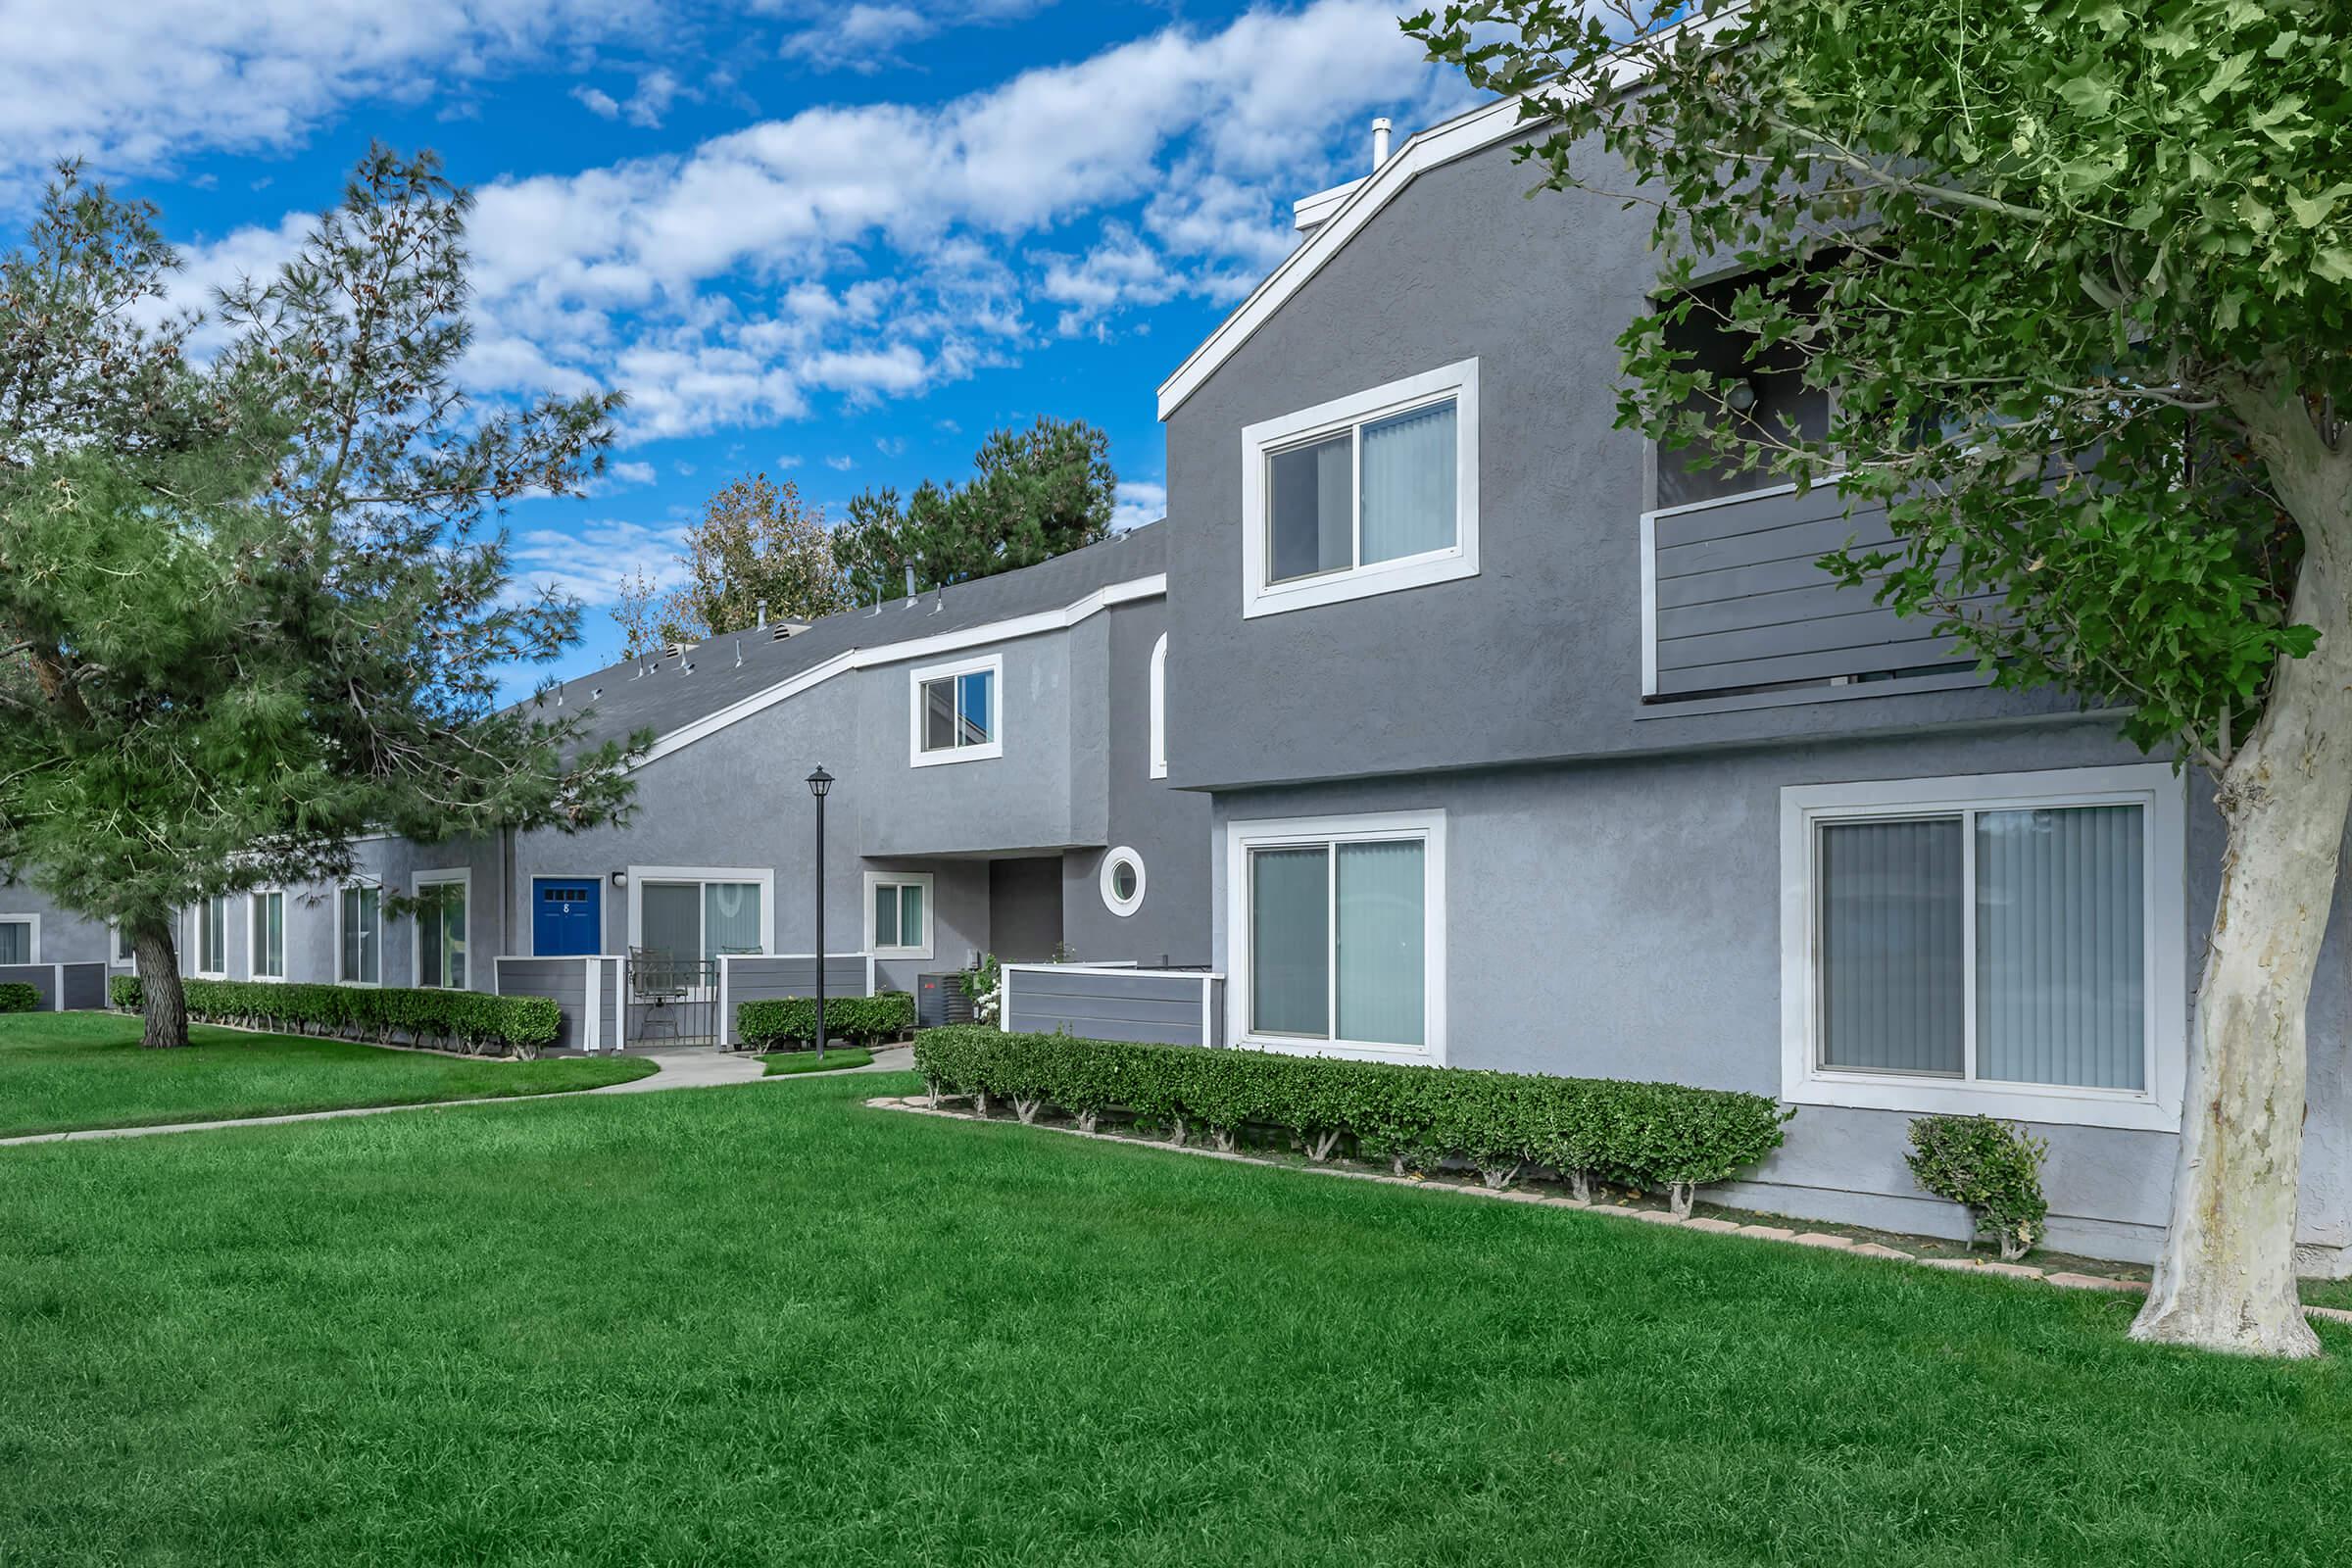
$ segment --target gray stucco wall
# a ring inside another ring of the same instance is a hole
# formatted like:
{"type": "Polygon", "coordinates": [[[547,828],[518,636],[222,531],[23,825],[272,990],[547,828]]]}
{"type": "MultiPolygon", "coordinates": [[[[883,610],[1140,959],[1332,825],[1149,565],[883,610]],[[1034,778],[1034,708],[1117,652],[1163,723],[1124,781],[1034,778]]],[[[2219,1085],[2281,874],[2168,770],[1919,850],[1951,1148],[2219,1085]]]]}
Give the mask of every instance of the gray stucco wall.
{"type": "Polygon", "coordinates": [[[1171,770],[1178,785],[1242,786],[1906,726],[2018,712],[2049,705],[1982,688],[1672,717],[1641,704],[1640,516],[1648,501],[1645,442],[1614,427],[1615,339],[1657,279],[1659,260],[1647,247],[1648,215],[1592,192],[1524,197],[1532,176],[1499,146],[1421,176],[1375,217],[1167,419],[1170,613],[1185,678],[1171,682],[1171,770]],[[1242,618],[1243,427],[1472,357],[1480,364],[1481,572],[1474,577],[1257,618],[1242,618]]]}
{"type": "MultiPolygon", "coordinates": [[[[103,922],[67,909],[26,882],[0,882],[0,916],[37,915],[39,927],[38,961],[42,963],[93,961],[106,962],[111,960],[110,930],[103,922]]],[[[128,966],[123,964],[119,972],[127,972],[128,966]]]]}
{"type": "MultiPolygon", "coordinates": [[[[1779,791],[1784,785],[2126,763],[2144,760],[2097,720],[1893,738],[1237,793],[1217,798],[1216,821],[1330,812],[1442,808],[1447,813],[1447,1057],[1453,1065],[1675,1081],[1780,1097],[1782,1088],[1779,791]]],[[[1963,1228],[1952,1206],[1919,1196],[1901,1160],[1908,1113],[1805,1106],[1789,1126],[1787,1147],[1728,1199],[1794,1214],[1957,1236],[1963,1228]]],[[[2046,1125],[2052,1246],[2122,1257],[2152,1257],[2167,1214],[2176,1134],[2046,1125]]],[[[2352,1246],[2352,1087],[2340,1044],[2352,1022],[2352,896],[2340,891],[2310,1019],[2314,1042],[2301,1239],[2315,1249],[2352,1246]]],[[[2218,885],[2221,826],[2202,795],[2192,793],[2184,918],[2191,986],[2218,885]]],[[[1221,855],[1216,915],[1224,948],[1221,855]]]]}

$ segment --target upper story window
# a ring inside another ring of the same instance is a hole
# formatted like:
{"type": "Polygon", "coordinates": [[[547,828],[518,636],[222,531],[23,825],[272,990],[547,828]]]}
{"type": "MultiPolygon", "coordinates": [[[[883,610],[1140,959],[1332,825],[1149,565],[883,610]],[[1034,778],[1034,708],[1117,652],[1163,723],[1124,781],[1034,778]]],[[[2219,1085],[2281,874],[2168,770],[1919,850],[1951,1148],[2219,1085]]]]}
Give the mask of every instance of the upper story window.
{"type": "Polygon", "coordinates": [[[1243,433],[1244,615],[1256,616],[1474,575],[1478,572],[1478,361],[1470,360],[1247,427],[1243,433]]]}
{"type": "MultiPolygon", "coordinates": [[[[1738,420],[1747,438],[1759,440],[1823,439],[1831,416],[1830,393],[1802,382],[1802,352],[1783,344],[1749,357],[1755,338],[1730,322],[1737,292],[1758,281],[1745,273],[1690,288],[1690,309],[1681,321],[1666,326],[1665,341],[1686,368],[1733,381],[1732,406],[1727,407],[1709,392],[1695,393],[1686,406],[1711,421],[1738,420]]],[[[1782,484],[1776,475],[1727,461],[1701,446],[1656,452],[1656,508],[1661,510],[1759,492],[1782,484]]]]}
{"type": "Polygon", "coordinates": [[[1168,647],[1167,635],[1163,633],[1154,646],[1150,664],[1149,705],[1150,777],[1162,778],[1167,776],[1166,709],[1166,662],[1168,647]]]}
{"type": "Polygon", "coordinates": [[[999,694],[1002,682],[1003,655],[995,654],[943,665],[928,666],[910,671],[910,764],[916,766],[1002,757],[1003,747],[999,694]]]}

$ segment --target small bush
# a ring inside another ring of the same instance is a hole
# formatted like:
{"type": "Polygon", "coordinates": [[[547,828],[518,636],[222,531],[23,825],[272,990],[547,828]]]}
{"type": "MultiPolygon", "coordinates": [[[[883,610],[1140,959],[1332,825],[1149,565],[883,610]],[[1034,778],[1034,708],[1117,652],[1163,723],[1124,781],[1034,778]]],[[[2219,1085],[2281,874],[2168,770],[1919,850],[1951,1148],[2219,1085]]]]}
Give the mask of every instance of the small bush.
{"type": "Polygon", "coordinates": [[[40,1000],[38,991],[32,984],[24,982],[0,982],[0,1013],[34,1011],[39,1005],[40,1000]]]}
{"type": "Polygon", "coordinates": [[[1410,1171],[1457,1157],[1473,1165],[1490,1186],[1505,1187],[1530,1164],[1550,1165],[1583,1187],[1595,1174],[1666,1191],[1686,1214],[1696,1187],[1726,1179],[1778,1148],[1789,1114],[1763,1097],[1671,1085],[1359,1062],[1248,1051],[1128,1044],[958,1026],[925,1031],[915,1040],[914,1064],[932,1090],[1008,1102],[1027,1121],[1045,1104],[1059,1106],[1090,1130],[1102,1110],[1123,1106],[1143,1124],[1166,1127],[1178,1143],[1198,1124],[1219,1148],[1232,1149],[1246,1124],[1288,1128],[1319,1161],[1351,1137],[1359,1152],[1410,1171]]]}
{"type": "MultiPolygon", "coordinates": [[[[890,992],[870,997],[826,998],[825,1018],[827,1041],[862,1045],[900,1039],[912,1029],[915,1019],[915,1002],[909,993],[890,992]]],[[[737,1006],[737,1035],[745,1044],[765,1051],[814,1044],[816,1017],[814,1000],[807,997],[745,1002],[737,1006]]]]}
{"type": "MultiPolygon", "coordinates": [[[[559,1037],[562,1011],[551,998],[500,997],[470,991],[182,979],[187,1014],[193,1019],[273,1031],[315,1034],[385,1044],[440,1045],[471,1054],[511,1054],[530,1058],[559,1037]]],[[[144,993],[137,977],[118,976],[110,980],[109,997],[117,1007],[138,1009],[144,993]]]]}
{"type": "Polygon", "coordinates": [[[1989,1234],[1997,1240],[2003,1260],[2023,1258],[2040,1238],[2048,1206],[2038,1177],[2048,1146],[2017,1126],[1985,1115],[1938,1115],[1916,1118],[1910,1124],[1906,1162],[1922,1189],[1964,1205],[1971,1215],[1974,1235],[1989,1234]]]}

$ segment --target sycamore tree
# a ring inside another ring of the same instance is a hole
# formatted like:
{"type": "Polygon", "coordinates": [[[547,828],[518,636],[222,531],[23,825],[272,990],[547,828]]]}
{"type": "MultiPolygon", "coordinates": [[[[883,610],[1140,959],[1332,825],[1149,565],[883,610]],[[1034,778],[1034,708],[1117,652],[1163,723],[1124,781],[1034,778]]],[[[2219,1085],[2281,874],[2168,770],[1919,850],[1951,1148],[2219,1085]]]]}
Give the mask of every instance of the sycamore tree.
{"type": "Polygon", "coordinates": [[[1824,564],[1947,631],[2003,686],[2049,685],[2127,710],[2130,738],[2210,775],[2229,844],[2191,1028],[2190,1067],[2168,1240],[2135,1337],[2283,1355],[2318,1353],[2296,1299],[2293,1253],[2307,1063],[2306,1012],[2352,803],[2352,13],[2300,0],[1925,0],[1899,5],[1776,0],[1692,6],[1515,0],[1424,12],[1404,27],[1480,87],[1520,98],[1539,187],[1605,192],[1651,211],[1665,273],[1655,307],[1625,329],[1621,423],[1804,485],[1835,482],[1855,505],[1889,506],[1898,543],[1824,564]],[[1751,365],[1797,366],[1807,385],[1834,392],[1828,429],[1809,440],[1736,416],[1739,376],[1707,372],[1677,347],[1694,311],[1746,337],[1751,365]],[[1690,292],[1694,268],[1746,276],[1729,295],[1690,292]]]}
{"type": "Polygon", "coordinates": [[[678,562],[683,582],[662,594],[643,571],[626,578],[612,614],[623,633],[625,658],[673,642],[692,642],[754,625],[761,614],[811,620],[851,607],[822,509],[806,505],[792,480],[777,484],[761,473],[735,479],[709,498],[702,517],[687,531],[685,553],[678,562]]]}
{"type": "Polygon", "coordinates": [[[863,492],[851,501],[848,519],[835,534],[835,546],[854,604],[903,593],[910,569],[916,592],[1037,564],[1107,537],[1117,490],[1104,432],[1081,421],[1040,417],[1028,431],[995,430],[975,455],[973,475],[958,485],[926,481],[903,502],[895,489],[863,492]]]}
{"type": "Polygon", "coordinates": [[[229,291],[214,309],[225,344],[203,366],[187,353],[193,318],[164,308],[176,259],[155,230],[154,213],[62,170],[19,247],[0,261],[0,876],[26,879],[71,908],[119,923],[133,945],[144,985],[146,1045],[187,1043],[173,930],[176,913],[200,900],[256,886],[334,879],[351,871],[355,836],[386,830],[427,843],[511,826],[586,827],[626,811],[623,747],[582,745],[575,724],[498,701],[502,669],[552,655],[578,638],[577,603],[514,594],[496,514],[524,493],[574,493],[601,466],[617,398],[590,397],[500,411],[471,405],[455,380],[466,343],[466,194],[446,182],[430,155],[406,160],[377,148],[279,272],[229,291]]]}

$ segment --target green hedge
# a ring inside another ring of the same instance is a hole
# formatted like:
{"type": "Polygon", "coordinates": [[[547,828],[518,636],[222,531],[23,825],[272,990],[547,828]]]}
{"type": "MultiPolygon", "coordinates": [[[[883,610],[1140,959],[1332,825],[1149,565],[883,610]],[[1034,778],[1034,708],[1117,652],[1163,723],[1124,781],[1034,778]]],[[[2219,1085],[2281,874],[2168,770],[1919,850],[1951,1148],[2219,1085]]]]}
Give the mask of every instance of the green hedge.
{"type": "Polygon", "coordinates": [[[33,1011],[39,1006],[40,999],[38,991],[32,984],[24,982],[0,982],[0,1013],[33,1011]]]}
{"type": "MultiPolygon", "coordinates": [[[[913,1028],[916,1016],[914,998],[909,993],[888,992],[869,997],[827,998],[825,1007],[827,1042],[865,1045],[902,1038],[913,1028]]],[[[764,1051],[814,1043],[815,1005],[813,999],[792,998],[750,1001],[737,1006],[737,1036],[746,1044],[764,1051]]]]}
{"type": "Polygon", "coordinates": [[[1127,1044],[955,1026],[917,1035],[913,1060],[933,1091],[975,1096],[985,1113],[991,1101],[1007,1102],[1025,1122],[1047,1105],[1059,1107],[1090,1131],[1102,1111],[1120,1106],[1182,1143],[1191,1124],[1201,1125],[1220,1148],[1230,1149],[1246,1124],[1288,1128],[1318,1161],[1351,1138],[1359,1154],[1388,1159],[1398,1172],[1430,1168],[1450,1157],[1466,1160],[1494,1188],[1506,1187],[1529,1164],[1551,1167],[1586,1197],[1594,1178],[1667,1192],[1677,1211],[1687,1214],[1695,1187],[1728,1179],[1780,1146],[1788,1111],[1760,1096],[1663,1084],[1383,1064],[1235,1050],[1127,1044]]]}
{"type": "Polygon", "coordinates": [[[1916,1118],[1909,1124],[1906,1163],[1923,1189],[1962,1204],[1969,1212],[1977,1235],[1989,1234],[1997,1241],[2003,1260],[2023,1258],[2039,1239],[2048,1205],[2038,1178],[2048,1145],[2020,1126],[1983,1115],[1938,1115],[1916,1118]]]}
{"type": "MultiPolygon", "coordinates": [[[[533,1056],[558,1037],[562,1013],[553,999],[530,997],[500,997],[466,991],[182,979],[186,1007],[190,1018],[284,1032],[313,1033],[383,1043],[439,1044],[470,1053],[533,1056]]],[[[138,978],[118,976],[110,982],[110,1000],[120,1008],[138,1009],[142,995],[138,978]]]]}

